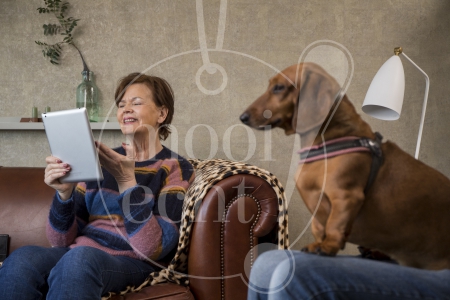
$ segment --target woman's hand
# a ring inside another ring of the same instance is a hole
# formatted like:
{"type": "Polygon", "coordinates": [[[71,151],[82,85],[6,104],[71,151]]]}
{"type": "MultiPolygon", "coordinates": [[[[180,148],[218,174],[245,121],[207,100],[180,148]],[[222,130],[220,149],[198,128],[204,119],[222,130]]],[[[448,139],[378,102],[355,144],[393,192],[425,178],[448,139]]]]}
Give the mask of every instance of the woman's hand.
{"type": "Polygon", "coordinates": [[[127,189],[136,185],[137,183],[135,177],[135,162],[132,149],[126,149],[127,156],[122,155],[116,152],[100,142],[96,141],[100,161],[102,166],[110,173],[114,176],[118,185],[120,194],[127,189]]]}
{"type": "Polygon", "coordinates": [[[61,200],[65,201],[69,199],[76,184],[77,183],[61,183],[59,179],[68,173],[71,169],[67,163],[63,163],[60,159],[49,155],[46,159],[47,166],[45,170],[45,177],[44,182],[51,187],[55,189],[58,193],[61,200]]]}

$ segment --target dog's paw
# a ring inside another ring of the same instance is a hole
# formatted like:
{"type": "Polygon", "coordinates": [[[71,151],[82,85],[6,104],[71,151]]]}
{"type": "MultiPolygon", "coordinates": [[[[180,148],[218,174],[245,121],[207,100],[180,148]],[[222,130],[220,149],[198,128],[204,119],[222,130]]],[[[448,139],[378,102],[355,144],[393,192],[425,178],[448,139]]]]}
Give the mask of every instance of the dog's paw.
{"type": "Polygon", "coordinates": [[[315,242],[317,243],[312,243],[301,249],[302,252],[310,253],[319,255],[324,256],[335,256],[339,250],[339,248],[333,247],[327,247],[327,246],[324,242],[319,243],[315,242]]]}

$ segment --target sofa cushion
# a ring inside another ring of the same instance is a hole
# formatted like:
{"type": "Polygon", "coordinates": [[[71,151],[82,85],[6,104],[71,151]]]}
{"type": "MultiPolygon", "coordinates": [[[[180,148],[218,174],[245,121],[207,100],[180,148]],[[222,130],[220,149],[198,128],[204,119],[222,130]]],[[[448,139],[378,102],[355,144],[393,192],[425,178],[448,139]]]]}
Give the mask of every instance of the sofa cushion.
{"type": "Polygon", "coordinates": [[[157,299],[161,300],[165,299],[176,300],[195,300],[193,296],[188,287],[186,287],[171,283],[162,283],[150,287],[146,287],[136,293],[128,293],[124,295],[116,295],[109,299],[114,300],[150,300],[157,299]]]}

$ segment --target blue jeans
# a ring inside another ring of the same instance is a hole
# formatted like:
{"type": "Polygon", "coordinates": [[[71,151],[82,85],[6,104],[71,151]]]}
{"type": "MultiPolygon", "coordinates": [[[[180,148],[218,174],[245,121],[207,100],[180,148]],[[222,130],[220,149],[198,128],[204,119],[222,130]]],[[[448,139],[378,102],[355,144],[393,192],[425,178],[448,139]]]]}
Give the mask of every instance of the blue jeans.
{"type": "Polygon", "coordinates": [[[108,292],[118,292],[125,289],[129,285],[139,286],[155,268],[145,262],[124,256],[113,256],[101,250],[92,247],[60,248],[47,248],[35,246],[26,246],[16,250],[5,260],[3,265],[0,269],[0,299],[5,300],[11,299],[18,300],[45,299],[70,299],[85,300],[99,299],[108,292]]]}
{"type": "Polygon", "coordinates": [[[450,299],[450,270],[430,271],[401,266],[392,263],[376,261],[357,257],[342,256],[332,257],[319,256],[296,251],[268,251],[258,257],[251,271],[248,296],[248,300],[263,299],[277,300],[300,299],[350,299],[378,300],[385,299],[450,299]]]}

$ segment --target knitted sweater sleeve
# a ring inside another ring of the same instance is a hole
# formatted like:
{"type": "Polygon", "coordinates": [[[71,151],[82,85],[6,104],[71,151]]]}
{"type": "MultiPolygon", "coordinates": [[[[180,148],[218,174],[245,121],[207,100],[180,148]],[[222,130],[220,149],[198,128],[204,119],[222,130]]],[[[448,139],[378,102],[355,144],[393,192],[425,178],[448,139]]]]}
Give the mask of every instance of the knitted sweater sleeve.
{"type": "Polygon", "coordinates": [[[190,184],[193,180],[194,176],[193,168],[188,161],[181,159],[165,159],[150,182],[140,184],[124,192],[119,202],[123,211],[124,219],[124,223],[130,244],[137,255],[143,258],[149,258],[153,260],[159,260],[163,258],[172,250],[176,247],[179,239],[179,232],[178,228],[181,217],[184,196],[190,184]]]}
{"type": "Polygon", "coordinates": [[[79,183],[74,190],[70,199],[66,201],[61,200],[57,192],[55,194],[50,210],[46,228],[47,237],[51,245],[55,247],[68,247],[74,240],[88,222],[88,214],[84,199],[86,187],[84,183],[79,183]]]}

